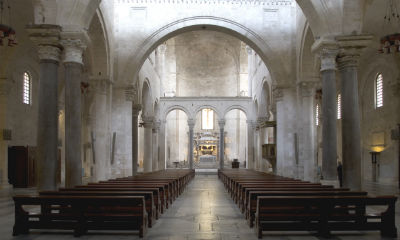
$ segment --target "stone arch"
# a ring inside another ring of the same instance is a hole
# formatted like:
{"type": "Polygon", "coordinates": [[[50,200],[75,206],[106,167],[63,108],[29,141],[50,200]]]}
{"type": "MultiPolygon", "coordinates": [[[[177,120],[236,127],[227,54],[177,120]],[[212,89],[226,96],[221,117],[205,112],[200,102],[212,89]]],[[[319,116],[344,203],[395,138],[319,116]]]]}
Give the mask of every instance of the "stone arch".
{"type": "Polygon", "coordinates": [[[260,118],[269,118],[270,112],[269,114],[270,108],[271,99],[270,88],[268,82],[267,82],[265,77],[264,77],[262,85],[262,89],[260,95],[258,99],[256,99],[256,105],[257,117],[260,118]]]}
{"type": "Polygon", "coordinates": [[[127,61],[133,63],[127,66],[123,74],[123,79],[130,80],[135,79],[147,57],[157,46],[168,39],[185,32],[204,29],[222,32],[235,37],[244,42],[257,52],[260,57],[269,68],[273,82],[283,81],[286,73],[282,66],[284,66],[283,61],[280,57],[273,53],[273,51],[267,43],[255,32],[243,25],[228,19],[214,16],[197,16],[195,17],[190,17],[178,20],[165,25],[154,32],[146,39],[143,42],[138,49],[127,61]]]}
{"type": "Polygon", "coordinates": [[[92,76],[110,76],[111,69],[109,53],[110,53],[108,35],[104,20],[102,13],[99,8],[94,15],[90,23],[87,33],[91,41],[90,42],[87,47],[86,54],[84,54],[85,60],[85,67],[92,76]]]}
{"type": "Polygon", "coordinates": [[[306,21],[302,32],[301,42],[299,47],[300,49],[300,53],[298,59],[297,74],[299,81],[308,81],[312,80],[319,75],[319,62],[316,63],[314,60],[314,55],[311,50],[311,48],[314,42],[314,36],[309,24],[306,21]]]}
{"type": "Polygon", "coordinates": [[[154,115],[154,110],[153,105],[151,88],[149,80],[146,78],[144,82],[143,82],[141,94],[142,112],[142,117],[153,117],[154,115]]]}
{"type": "Polygon", "coordinates": [[[369,81],[375,81],[375,79],[378,73],[382,73],[385,82],[385,79],[395,79],[399,76],[399,71],[396,64],[389,64],[386,58],[390,57],[394,57],[391,55],[387,56],[385,55],[381,56],[374,59],[376,60],[368,64],[366,69],[369,69],[363,73],[359,80],[361,80],[360,85],[361,85],[359,94],[360,98],[360,102],[361,108],[362,110],[364,107],[364,96],[366,93],[366,89],[369,81]]]}
{"type": "Polygon", "coordinates": [[[222,116],[223,118],[224,116],[220,111],[220,110],[215,107],[216,106],[205,104],[207,105],[201,105],[197,107],[196,108],[194,112],[193,111],[193,116],[196,117],[197,113],[198,113],[203,109],[212,109],[216,114],[219,120],[222,120],[222,116]]]}
{"type": "Polygon", "coordinates": [[[224,116],[223,114],[224,118],[225,118],[225,117],[228,113],[229,112],[232,110],[238,110],[242,111],[245,115],[248,120],[249,116],[249,110],[243,106],[239,105],[232,105],[230,106],[224,110],[224,116]]]}
{"type": "Polygon", "coordinates": [[[337,24],[337,22],[331,20],[333,19],[340,19],[341,15],[341,1],[337,1],[333,2],[328,6],[326,5],[325,1],[308,1],[296,0],[297,4],[301,9],[306,18],[315,37],[334,36],[341,32],[341,24],[337,24]]]}
{"type": "Polygon", "coordinates": [[[192,118],[192,117],[189,110],[184,107],[185,106],[178,105],[174,105],[169,107],[163,112],[162,116],[164,117],[161,119],[166,119],[166,118],[170,112],[174,111],[175,110],[180,110],[182,111],[187,115],[188,119],[192,118]]]}
{"type": "Polygon", "coordinates": [[[34,1],[34,24],[53,24],[62,26],[64,31],[69,31],[79,29],[88,29],[91,20],[93,16],[98,8],[100,4],[100,0],[81,1],[81,0],[58,1],[38,0],[34,1]]]}

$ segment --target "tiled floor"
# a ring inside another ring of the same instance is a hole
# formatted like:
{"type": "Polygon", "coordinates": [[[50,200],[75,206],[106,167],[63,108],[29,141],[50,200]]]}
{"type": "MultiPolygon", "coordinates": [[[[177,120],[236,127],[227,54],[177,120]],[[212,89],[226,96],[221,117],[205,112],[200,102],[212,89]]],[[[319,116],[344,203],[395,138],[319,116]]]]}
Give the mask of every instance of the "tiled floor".
{"type": "MultiPolygon", "coordinates": [[[[204,239],[219,239],[223,240],[238,239],[257,239],[254,230],[249,228],[243,216],[227,194],[221,182],[218,180],[216,175],[196,175],[196,177],[190,184],[185,191],[162,216],[151,229],[147,232],[145,239],[157,240],[204,239]]],[[[75,239],[70,232],[63,233],[32,231],[29,235],[19,236],[14,238],[11,236],[14,220],[13,205],[10,194],[3,191],[0,196],[0,240],[13,239],[27,239],[38,240],[45,239],[52,240],[75,239]]],[[[80,237],[80,239],[139,239],[136,233],[116,232],[98,233],[100,232],[93,232],[88,235],[80,237]]],[[[264,233],[264,239],[286,239],[284,240],[320,239],[307,232],[286,233],[277,232],[271,233],[264,233]]],[[[357,232],[335,233],[331,239],[380,239],[380,233],[376,232],[357,232]]],[[[376,185],[377,184],[368,183],[364,185],[367,190],[381,194],[382,189],[384,194],[391,193],[398,194],[398,190],[394,188],[376,185]]],[[[396,207],[396,221],[398,229],[400,229],[400,220],[399,207],[399,200],[396,207]]]]}

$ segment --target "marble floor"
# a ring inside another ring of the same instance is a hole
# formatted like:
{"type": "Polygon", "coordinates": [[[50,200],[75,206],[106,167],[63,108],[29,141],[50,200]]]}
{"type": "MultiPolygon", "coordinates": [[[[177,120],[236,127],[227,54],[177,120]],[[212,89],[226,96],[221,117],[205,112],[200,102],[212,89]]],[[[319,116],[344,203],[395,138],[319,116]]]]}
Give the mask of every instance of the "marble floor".
{"type": "MultiPolygon", "coordinates": [[[[234,204],[216,175],[196,175],[195,179],[192,181],[185,191],[161,217],[147,233],[144,239],[159,240],[170,240],[193,239],[199,240],[218,239],[223,240],[240,239],[253,240],[257,239],[254,230],[249,228],[243,216],[235,204],[234,204]]],[[[14,190],[11,192],[0,191],[0,240],[12,239],[47,240],[54,239],[58,240],[71,239],[75,239],[70,232],[31,231],[30,235],[23,235],[12,238],[12,227],[14,222],[13,203],[11,198],[12,194],[26,192],[26,190],[14,190]]],[[[136,232],[91,232],[87,235],[80,237],[80,239],[139,239],[136,232]]],[[[263,239],[286,239],[284,240],[322,239],[307,232],[294,232],[290,233],[282,232],[265,232],[263,239]]],[[[334,232],[331,239],[339,240],[354,239],[381,239],[378,231],[372,232],[334,232]]],[[[398,195],[398,189],[391,187],[368,183],[363,186],[373,194],[388,194],[390,193],[398,195]]],[[[396,208],[396,220],[397,228],[400,229],[400,204],[398,200],[396,208]]]]}

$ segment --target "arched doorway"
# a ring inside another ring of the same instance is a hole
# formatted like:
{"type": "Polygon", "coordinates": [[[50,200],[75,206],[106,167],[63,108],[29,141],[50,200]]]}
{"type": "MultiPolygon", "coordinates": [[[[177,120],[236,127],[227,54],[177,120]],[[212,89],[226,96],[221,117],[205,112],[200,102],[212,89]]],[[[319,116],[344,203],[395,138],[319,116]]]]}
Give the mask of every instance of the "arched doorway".
{"type": "Polygon", "coordinates": [[[165,138],[166,136],[165,165],[166,169],[173,168],[188,168],[188,129],[188,118],[187,114],[183,111],[178,109],[174,109],[169,112],[166,117],[166,131],[165,138]]]}

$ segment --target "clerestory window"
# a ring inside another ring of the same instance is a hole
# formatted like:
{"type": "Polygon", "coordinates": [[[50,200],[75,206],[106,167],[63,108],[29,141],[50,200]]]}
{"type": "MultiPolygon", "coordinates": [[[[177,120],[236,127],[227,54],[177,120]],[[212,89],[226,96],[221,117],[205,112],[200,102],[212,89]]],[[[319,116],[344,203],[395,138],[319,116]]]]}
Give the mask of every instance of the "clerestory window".
{"type": "Polygon", "coordinates": [[[205,130],[209,130],[214,129],[214,125],[213,127],[214,121],[214,113],[212,109],[202,109],[202,129],[205,130]]]}
{"type": "Polygon", "coordinates": [[[30,105],[31,103],[31,77],[29,73],[28,72],[24,72],[23,77],[23,90],[22,95],[23,93],[22,99],[24,104],[30,105]]]}
{"type": "Polygon", "coordinates": [[[383,106],[383,77],[381,73],[379,73],[376,78],[375,81],[375,108],[378,108],[383,106]]]}

